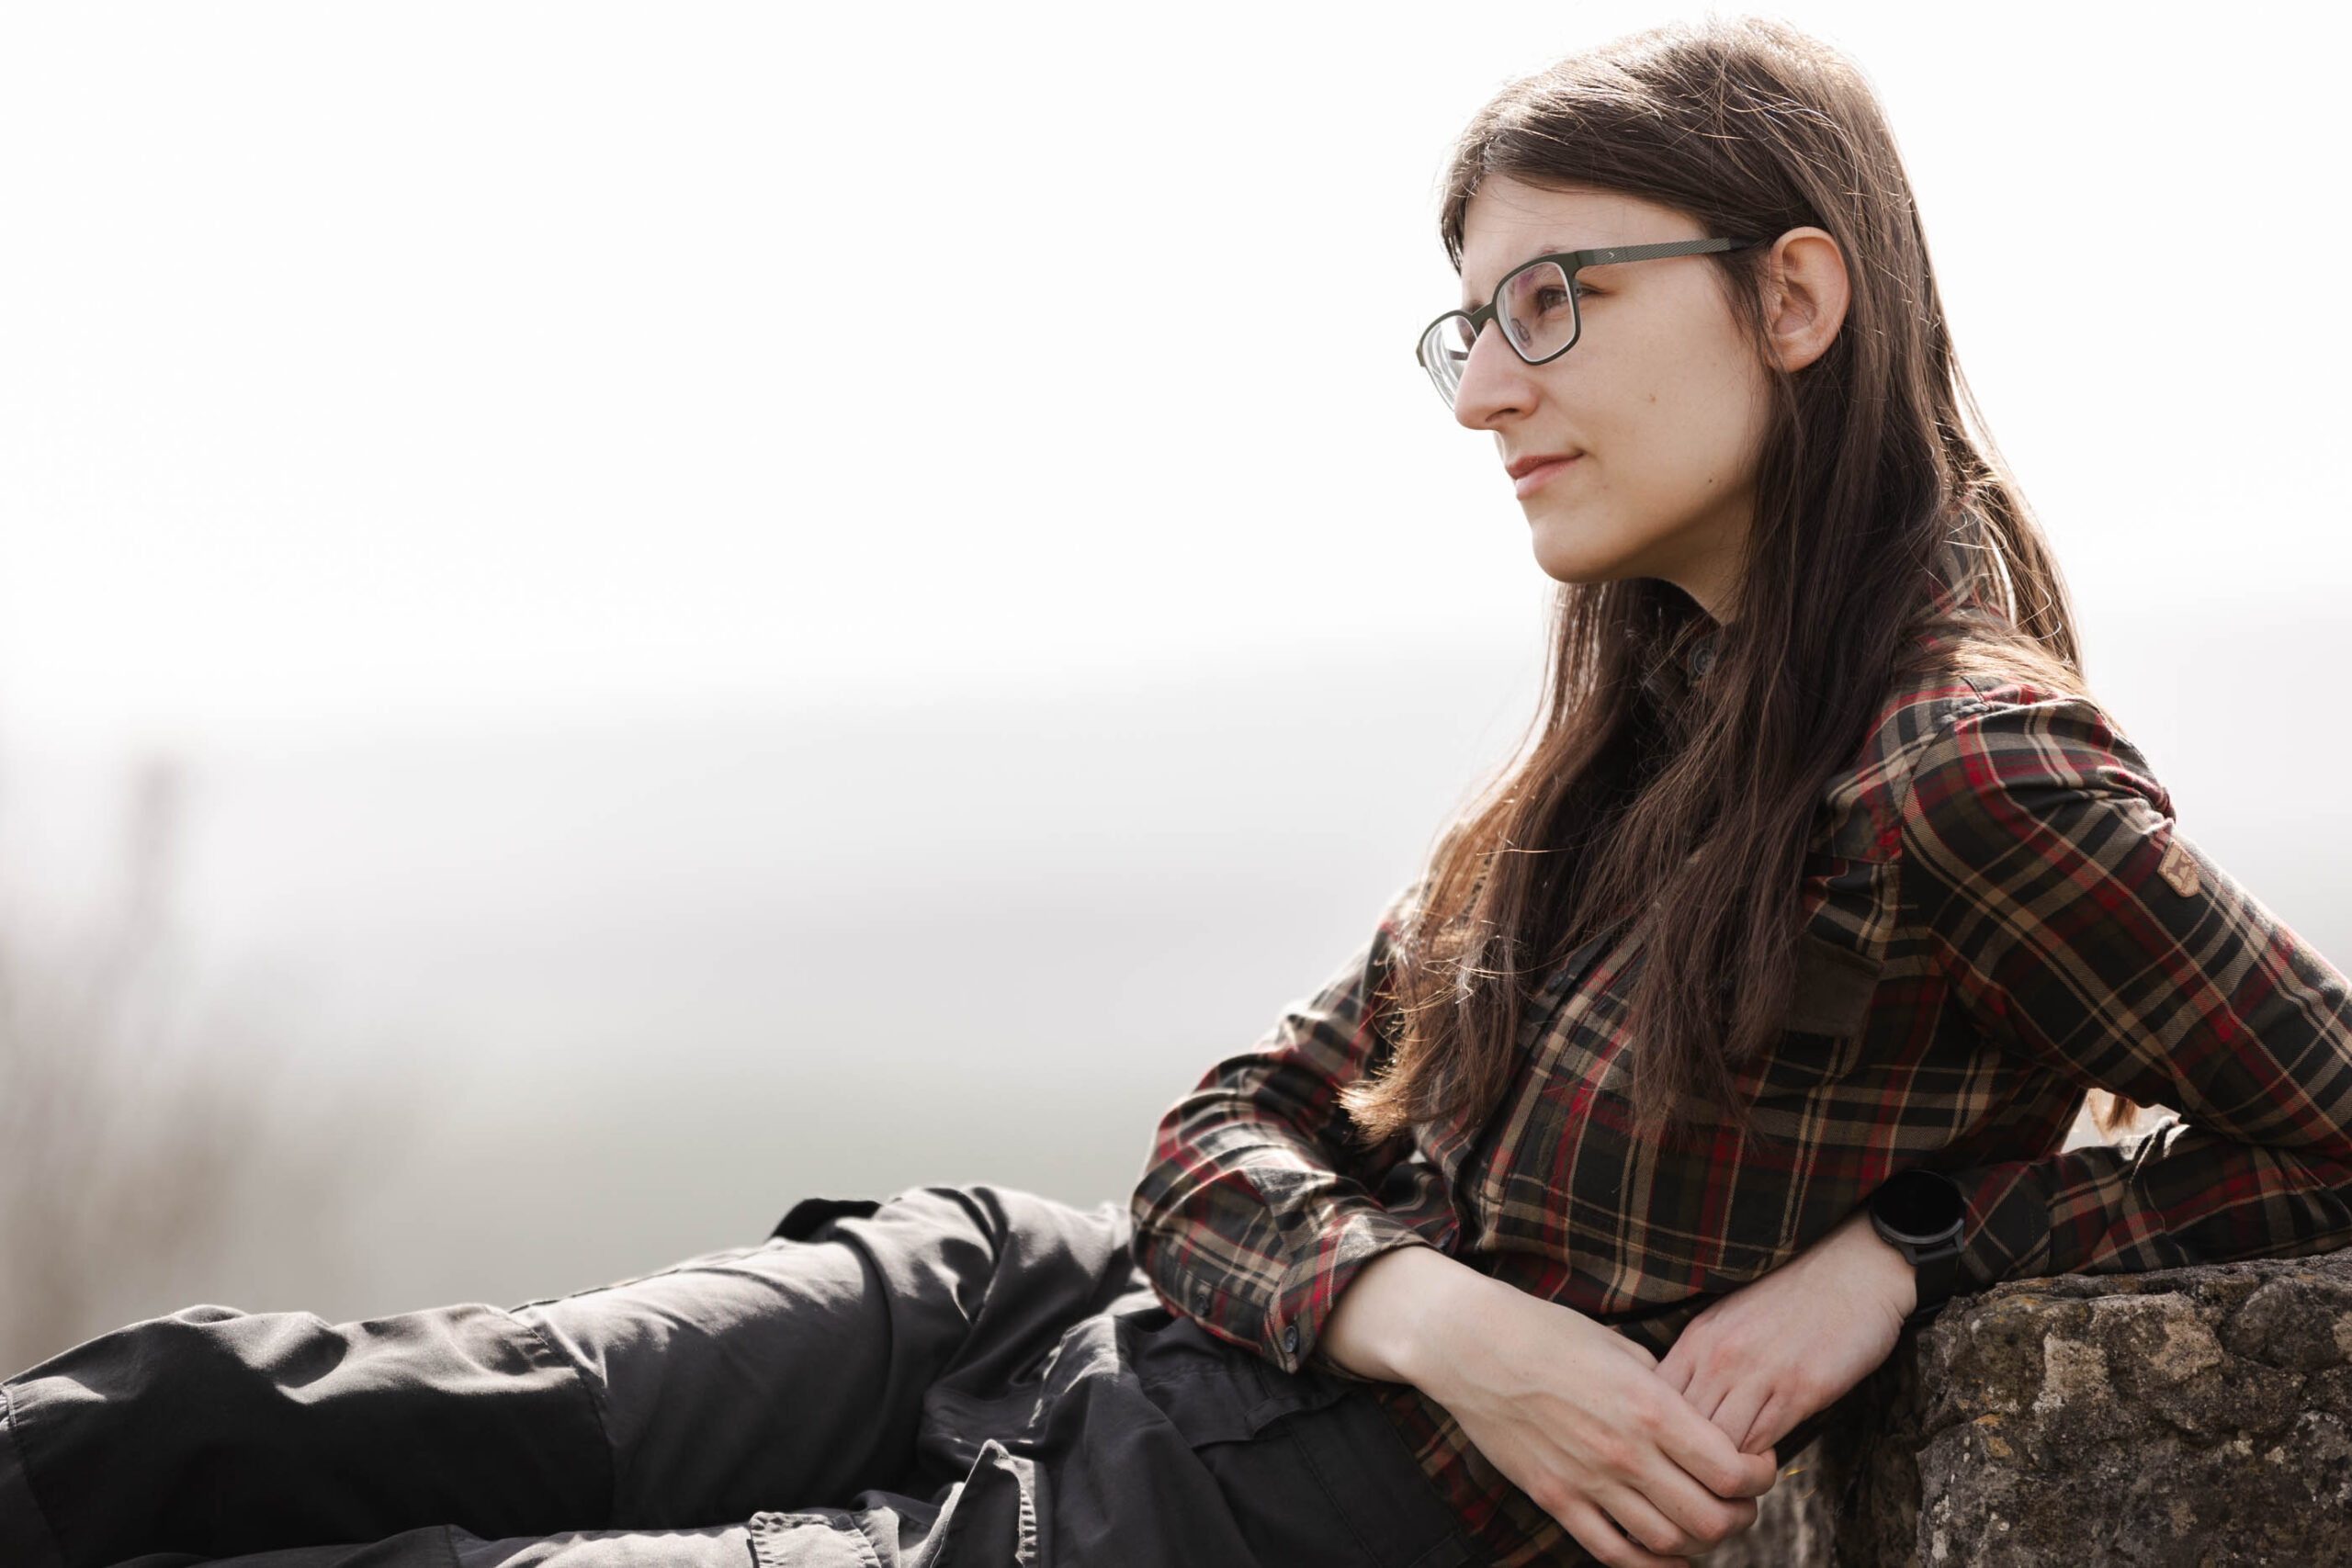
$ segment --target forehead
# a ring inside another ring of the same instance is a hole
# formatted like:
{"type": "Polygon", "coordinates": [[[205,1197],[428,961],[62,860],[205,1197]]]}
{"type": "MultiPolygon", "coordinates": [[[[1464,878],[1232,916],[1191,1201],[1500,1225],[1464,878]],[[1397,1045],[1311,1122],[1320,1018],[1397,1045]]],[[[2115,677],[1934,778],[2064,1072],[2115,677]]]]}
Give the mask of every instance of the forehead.
{"type": "Polygon", "coordinates": [[[1464,206],[1461,274],[1465,300],[1483,304],[1504,274],[1532,256],[1550,253],[1704,237],[1692,219],[1661,204],[1624,194],[1582,187],[1551,188],[1530,185],[1505,175],[1484,179],[1464,206]]]}

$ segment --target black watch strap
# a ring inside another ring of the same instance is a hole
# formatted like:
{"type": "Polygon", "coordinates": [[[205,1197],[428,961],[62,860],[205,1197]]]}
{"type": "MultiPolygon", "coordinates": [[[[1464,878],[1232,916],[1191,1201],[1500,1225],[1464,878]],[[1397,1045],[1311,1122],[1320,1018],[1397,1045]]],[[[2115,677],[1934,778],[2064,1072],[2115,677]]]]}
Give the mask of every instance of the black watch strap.
{"type": "Polygon", "coordinates": [[[1917,1302],[1910,1318],[1914,1321],[1934,1314],[1952,1295],[1960,1283],[1962,1246],[1957,1238],[1941,1247],[1927,1249],[1903,1248],[1914,1266],[1917,1302]]]}

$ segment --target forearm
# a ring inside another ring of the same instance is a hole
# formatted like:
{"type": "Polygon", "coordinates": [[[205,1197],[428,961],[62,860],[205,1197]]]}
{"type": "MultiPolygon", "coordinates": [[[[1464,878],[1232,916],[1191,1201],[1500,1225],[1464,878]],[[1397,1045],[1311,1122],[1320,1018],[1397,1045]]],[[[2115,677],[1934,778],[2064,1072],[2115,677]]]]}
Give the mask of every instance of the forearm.
{"type": "Polygon", "coordinates": [[[2138,1271],[2256,1257],[2297,1256],[2352,1245],[2352,1167],[2316,1154],[2245,1143],[2190,1123],[2165,1125],[2128,1145],[2090,1145],[2040,1159],[1960,1172],[1973,1222],[1965,1267],[1976,1284],[2062,1273],[2138,1271]]]}
{"type": "Polygon", "coordinates": [[[1925,748],[1901,815],[1901,894],[1959,1017],[1984,1042],[2052,1077],[2032,1091],[2046,1102],[2054,1085],[2095,1087],[2180,1111],[2183,1121],[2126,1148],[2091,1147],[1951,1172],[1965,1190],[1972,1226],[1963,1269],[1975,1285],[2045,1274],[2134,1270],[2334,1248],[2352,1239],[2352,983],[2194,845],[2141,756],[2086,699],[1972,705],[1925,748]]]}
{"type": "Polygon", "coordinates": [[[1343,1370],[1367,1379],[1410,1383],[1437,1397],[1428,1382],[1443,1360],[1430,1348],[1445,1344],[1450,1325],[1460,1322],[1474,1291],[1494,1283],[1464,1264],[1431,1247],[1407,1247],[1373,1259],[1358,1271],[1325,1323],[1320,1345],[1324,1358],[1343,1370]]]}

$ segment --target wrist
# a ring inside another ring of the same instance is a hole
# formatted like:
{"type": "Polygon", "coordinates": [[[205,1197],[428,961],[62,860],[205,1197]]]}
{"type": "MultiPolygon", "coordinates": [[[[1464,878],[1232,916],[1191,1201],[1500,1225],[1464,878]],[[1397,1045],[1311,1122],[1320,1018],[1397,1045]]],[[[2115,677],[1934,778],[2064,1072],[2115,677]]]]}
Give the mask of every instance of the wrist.
{"type": "Polygon", "coordinates": [[[1490,1281],[1430,1246],[1408,1246],[1374,1259],[1358,1272],[1327,1318],[1321,1346],[1326,1358],[1359,1376],[1411,1384],[1435,1395],[1427,1379],[1441,1379],[1451,1359],[1447,1348],[1459,1341],[1457,1329],[1468,1294],[1490,1281]]]}
{"type": "Polygon", "coordinates": [[[1908,1317],[1918,1306],[1917,1269],[1901,1249],[1878,1232],[1866,1211],[1859,1211],[1842,1224],[1845,1239],[1860,1257],[1866,1258],[1874,1294],[1883,1299],[1897,1317],[1908,1317]]]}
{"type": "Polygon", "coordinates": [[[1442,1403],[1461,1365],[1464,1346],[1477,1338],[1481,1301],[1492,1291],[1508,1289],[1470,1267],[1435,1249],[1416,1249],[1428,1252],[1412,1280],[1413,1294],[1398,1354],[1400,1379],[1442,1403]]]}

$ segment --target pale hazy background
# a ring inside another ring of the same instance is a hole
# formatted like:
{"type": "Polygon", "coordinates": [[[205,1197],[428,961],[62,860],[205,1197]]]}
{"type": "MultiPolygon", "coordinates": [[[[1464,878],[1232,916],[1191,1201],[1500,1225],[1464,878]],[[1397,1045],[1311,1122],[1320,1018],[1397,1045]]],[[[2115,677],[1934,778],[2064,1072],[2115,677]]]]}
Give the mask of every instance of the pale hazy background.
{"type": "MultiPolygon", "coordinates": [[[[0,1327],[12,1364],[110,1322],[200,1299],[359,1315],[459,1298],[517,1302],[760,1236],[797,1196],[989,1179],[1087,1201],[1124,1198],[1162,1107],[1340,960],[1530,705],[1544,586],[1489,443],[1453,426],[1409,355],[1412,333],[1457,293],[1433,233],[1434,183],[1453,131],[1503,79],[1684,6],[441,5],[9,6],[0,28],[0,996],[17,1058],[69,1063],[52,1093],[13,1090],[0,1258],[54,1287],[0,1327]]],[[[2343,125],[2312,73],[2352,43],[2340,10],[1801,4],[1778,12],[1849,49],[1883,92],[1911,166],[1964,364],[2074,581],[2097,687],[2172,788],[2186,829],[2338,964],[2352,957],[2343,723],[2352,513],[2344,498],[2343,125]]]]}

